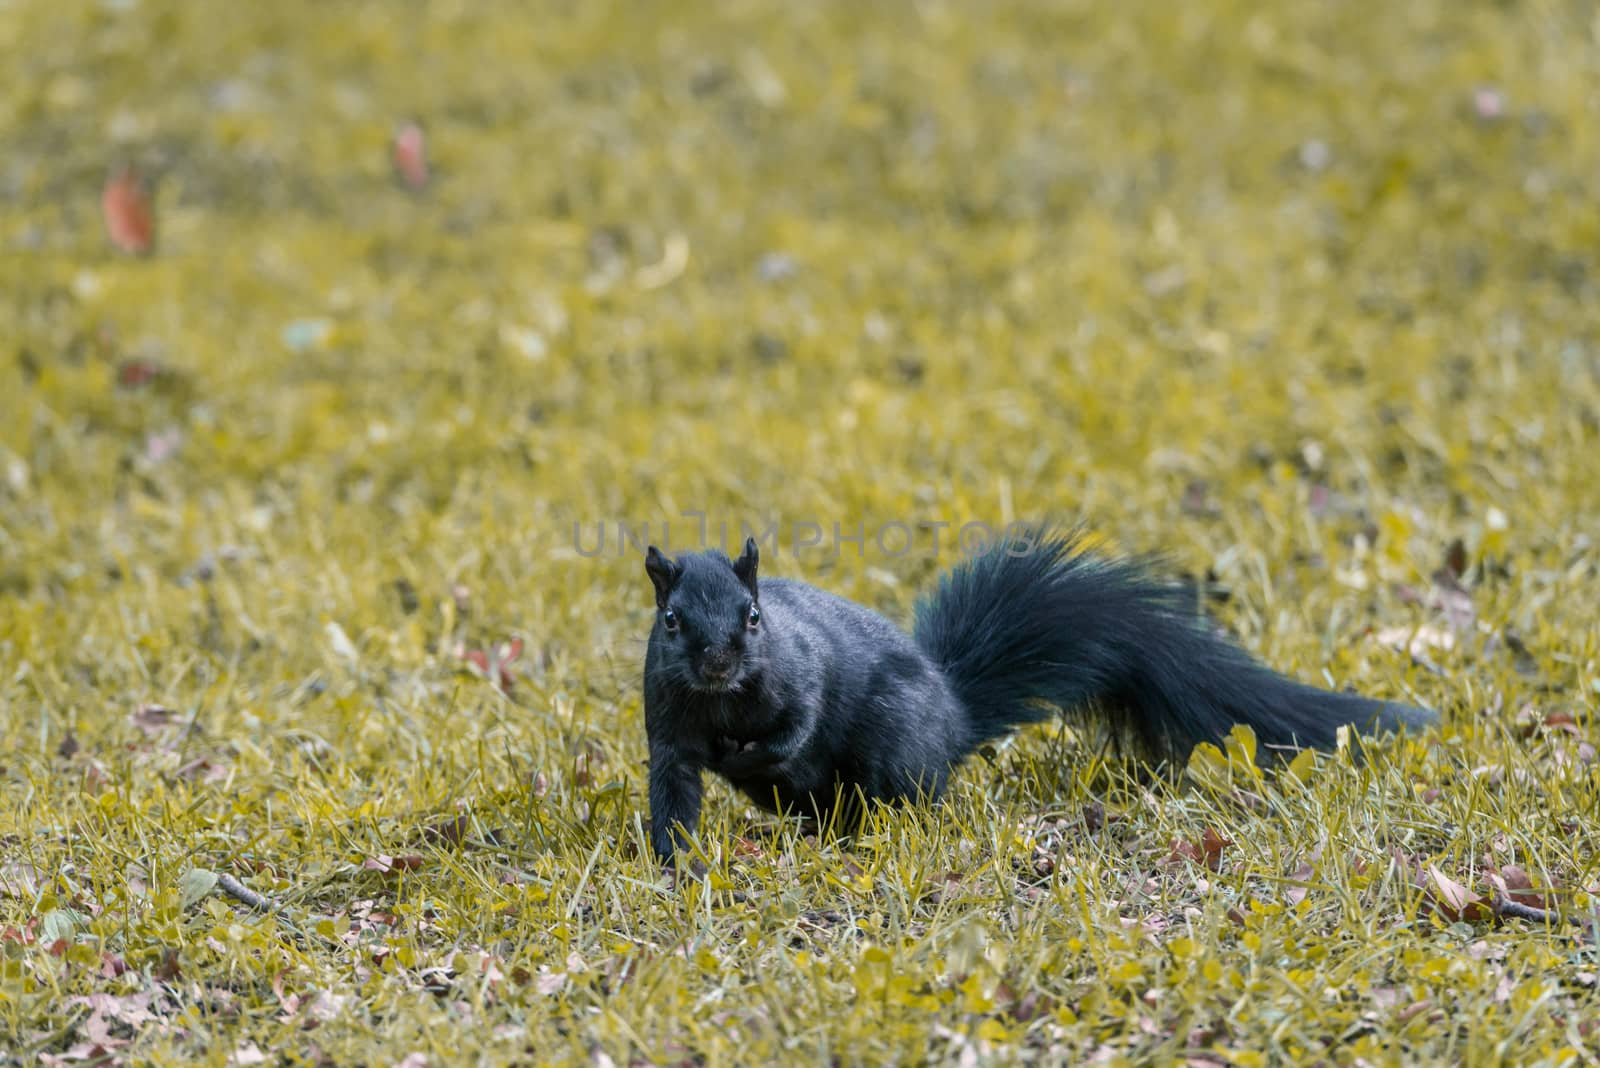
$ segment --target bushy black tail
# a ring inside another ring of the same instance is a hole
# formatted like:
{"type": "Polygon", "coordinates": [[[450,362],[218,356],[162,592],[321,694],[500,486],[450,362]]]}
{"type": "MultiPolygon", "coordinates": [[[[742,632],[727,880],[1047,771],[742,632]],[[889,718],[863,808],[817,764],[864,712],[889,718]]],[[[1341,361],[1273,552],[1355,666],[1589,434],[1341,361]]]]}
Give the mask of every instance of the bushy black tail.
{"type": "Polygon", "coordinates": [[[1109,558],[1086,549],[1080,534],[1045,527],[1013,536],[951,570],[917,606],[914,639],[941,667],[968,713],[973,746],[1062,711],[1098,706],[1121,736],[1131,736],[1153,756],[1182,761],[1197,742],[1221,740],[1237,722],[1251,726],[1261,746],[1332,748],[1338,727],[1348,724],[1361,730],[1421,727],[1437,720],[1431,711],[1305,686],[1270,670],[1207,628],[1184,591],[1154,579],[1139,561],[1109,558]]]}

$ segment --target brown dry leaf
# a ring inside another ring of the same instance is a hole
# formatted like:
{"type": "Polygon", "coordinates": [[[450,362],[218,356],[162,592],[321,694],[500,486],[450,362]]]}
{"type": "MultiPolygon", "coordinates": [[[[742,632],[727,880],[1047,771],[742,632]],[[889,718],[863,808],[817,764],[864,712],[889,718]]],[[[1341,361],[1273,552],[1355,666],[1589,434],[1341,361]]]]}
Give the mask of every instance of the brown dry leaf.
{"type": "Polygon", "coordinates": [[[422,837],[431,844],[443,847],[458,847],[463,844],[471,824],[468,816],[463,815],[442,821],[425,828],[422,837]]]}
{"type": "Polygon", "coordinates": [[[1213,828],[1207,828],[1203,836],[1201,844],[1204,865],[1210,870],[1215,872],[1219,870],[1224,849],[1235,844],[1232,840],[1225,838],[1213,828]]]}
{"type": "Polygon", "coordinates": [[[1487,878],[1503,895],[1516,902],[1540,909],[1548,909],[1552,907],[1547,897],[1533,891],[1534,883],[1526,870],[1517,865],[1505,865],[1500,868],[1498,875],[1491,873],[1487,878]]]}
{"type": "Polygon", "coordinates": [[[1435,910],[1448,921],[1482,922],[1493,919],[1494,911],[1490,902],[1482,897],[1473,893],[1469,888],[1445,875],[1435,866],[1429,865],[1427,869],[1428,881],[1424,887],[1435,910]]]}
{"type": "Polygon", "coordinates": [[[1171,844],[1168,860],[1188,860],[1203,864],[1203,854],[1199,847],[1192,843],[1181,839],[1175,839],[1171,844]]]}
{"type": "Polygon", "coordinates": [[[1519,709],[1516,717],[1517,733],[1519,737],[1525,738],[1533,736],[1544,730],[1560,731],[1573,736],[1579,736],[1581,732],[1576,719],[1569,711],[1557,709],[1542,711],[1530,702],[1519,709]]]}

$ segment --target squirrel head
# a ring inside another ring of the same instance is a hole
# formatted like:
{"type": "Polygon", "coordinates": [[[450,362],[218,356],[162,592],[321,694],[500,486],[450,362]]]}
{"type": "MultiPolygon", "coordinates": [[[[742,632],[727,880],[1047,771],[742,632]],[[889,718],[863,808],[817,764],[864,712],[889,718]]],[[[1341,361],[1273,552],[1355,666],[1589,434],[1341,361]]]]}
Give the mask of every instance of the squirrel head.
{"type": "Polygon", "coordinates": [[[765,636],[757,583],[758,553],[755,539],[748,538],[737,561],[718,551],[689,554],[674,560],[650,545],[644,565],[654,587],[657,615],[652,638],[664,651],[664,663],[673,666],[690,688],[707,692],[736,691],[759,667],[765,636]]]}

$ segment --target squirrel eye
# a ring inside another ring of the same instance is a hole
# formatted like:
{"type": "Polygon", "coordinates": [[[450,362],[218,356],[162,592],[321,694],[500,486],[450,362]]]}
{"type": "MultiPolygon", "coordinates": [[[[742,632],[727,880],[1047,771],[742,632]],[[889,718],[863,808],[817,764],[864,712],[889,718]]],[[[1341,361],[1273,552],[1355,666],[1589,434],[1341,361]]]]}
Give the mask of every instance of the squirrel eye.
{"type": "Polygon", "coordinates": [[[662,618],[665,628],[670,632],[676,632],[679,625],[679,620],[677,614],[674,610],[669,608],[664,611],[662,618]]]}
{"type": "Polygon", "coordinates": [[[752,629],[760,623],[761,615],[759,608],[753,602],[749,607],[747,617],[747,626],[752,629]]]}

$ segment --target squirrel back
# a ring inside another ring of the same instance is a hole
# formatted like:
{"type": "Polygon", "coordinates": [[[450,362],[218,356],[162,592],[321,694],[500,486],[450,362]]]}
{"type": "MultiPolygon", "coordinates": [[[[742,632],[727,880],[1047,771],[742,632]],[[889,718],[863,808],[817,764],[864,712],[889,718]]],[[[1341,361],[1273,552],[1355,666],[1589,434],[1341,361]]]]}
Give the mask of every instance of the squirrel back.
{"type": "Polygon", "coordinates": [[[752,538],[737,561],[715,551],[669,559],[652,546],[645,560],[658,605],[645,662],[645,715],[651,755],[652,842],[665,861],[697,823],[704,770],[716,771],[760,805],[822,817],[855,815],[861,803],[939,797],[952,768],[985,742],[1062,711],[1095,710],[1152,757],[1181,760],[1197,742],[1221,740],[1235,723],[1249,724],[1264,747],[1332,747],[1339,727],[1393,729],[1435,722],[1432,712],[1306,686],[1273,672],[1210,630],[1178,588],[1159,582],[1142,563],[1091,552],[1077,533],[1041,527],[1018,533],[956,566],[917,604],[911,636],[875,612],[796,580],[758,580],[758,550],[752,538]]]}

